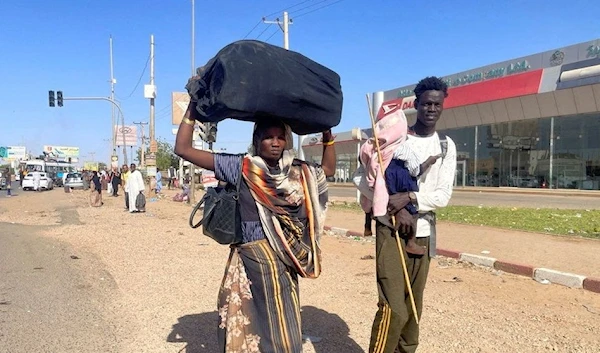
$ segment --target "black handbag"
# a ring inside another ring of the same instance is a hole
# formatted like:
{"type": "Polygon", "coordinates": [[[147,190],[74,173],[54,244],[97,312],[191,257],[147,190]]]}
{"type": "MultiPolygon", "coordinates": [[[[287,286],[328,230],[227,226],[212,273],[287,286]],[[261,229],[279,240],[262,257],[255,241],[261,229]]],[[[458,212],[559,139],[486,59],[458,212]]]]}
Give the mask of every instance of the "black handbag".
{"type": "Polygon", "coordinates": [[[193,209],[189,219],[189,223],[192,228],[197,228],[202,225],[204,235],[208,236],[220,244],[227,245],[242,243],[242,235],[239,197],[241,181],[243,177],[240,163],[240,171],[238,180],[236,185],[228,184],[212,188],[208,188],[204,196],[193,209]],[[204,205],[203,217],[198,223],[194,224],[194,217],[196,213],[202,206],[204,205]]]}

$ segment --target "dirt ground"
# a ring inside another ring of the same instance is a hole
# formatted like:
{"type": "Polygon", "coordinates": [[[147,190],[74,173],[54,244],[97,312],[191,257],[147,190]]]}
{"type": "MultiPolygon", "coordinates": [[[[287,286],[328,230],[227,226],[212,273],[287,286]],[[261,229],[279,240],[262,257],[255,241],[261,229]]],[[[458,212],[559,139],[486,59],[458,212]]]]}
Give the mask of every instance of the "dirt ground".
{"type": "MultiPolygon", "coordinates": [[[[147,212],[143,214],[130,214],[123,209],[123,198],[104,197],[104,207],[90,208],[87,202],[87,192],[64,193],[62,189],[39,193],[27,192],[0,202],[0,222],[47,226],[42,236],[68,243],[79,258],[76,264],[85,273],[92,289],[106,292],[109,299],[101,303],[106,320],[112,323],[115,334],[106,337],[115,340],[115,352],[216,352],[216,297],[228,250],[188,226],[187,221],[192,207],[166,198],[148,199],[147,212]]],[[[600,295],[581,290],[537,283],[533,280],[446,259],[440,258],[432,261],[423,314],[420,352],[600,352],[600,295]]],[[[377,300],[374,261],[374,244],[371,239],[354,239],[326,235],[321,240],[324,263],[322,276],[315,280],[300,280],[304,334],[322,339],[318,342],[305,344],[305,353],[356,353],[366,351],[377,300]]],[[[343,222],[359,217],[338,212],[330,212],[331,221],[343,222]]],[[[8,347],[8,352],[24,352],[18,347],[8,347]]]]}

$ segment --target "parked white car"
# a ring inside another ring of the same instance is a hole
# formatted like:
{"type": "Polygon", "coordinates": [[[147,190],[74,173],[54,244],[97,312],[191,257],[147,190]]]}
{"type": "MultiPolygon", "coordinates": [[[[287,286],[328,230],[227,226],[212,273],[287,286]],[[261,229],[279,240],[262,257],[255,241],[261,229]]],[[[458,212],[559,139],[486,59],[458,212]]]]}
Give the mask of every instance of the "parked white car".
{"type": "Polygon", "coordinates": [[[49,190],[53,189],[54,185],[53,179],[44,172],[29,172],[25,177],[23,181],[23,185],[22,186],[23,190],[35,190],[34,173],[40,174],[40,181],[39,188],[43,190],[49,190]]]}

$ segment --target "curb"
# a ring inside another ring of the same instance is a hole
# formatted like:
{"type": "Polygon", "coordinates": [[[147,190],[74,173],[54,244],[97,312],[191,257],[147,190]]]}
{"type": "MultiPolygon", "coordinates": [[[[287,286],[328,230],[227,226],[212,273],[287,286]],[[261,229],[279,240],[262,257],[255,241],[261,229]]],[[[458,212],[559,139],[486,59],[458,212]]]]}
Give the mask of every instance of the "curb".
{"type": "MultiPolygon", "coordinates": [[[[593,190],[554,189],[536,188],[501,187],[481,187],[467,186],[465,187],[454,187],[452,192],[479,193],[489,193],[515,195],[532,195],[555,196],[559,196],[592,197],[599,197],[600,192],[593,190]]],[[[356,189],[355,185],[352,183],[329,183],[329,187],[340,188],[351,188],[356,189]]]]}
{"type": "MultiPolygon", "coordinates": [[[[500,260],[490,257],[460,252],[455,250],[436,248],[437,255],[456,259],[478,265],[491,268],[513,274],[528,277],[536,281],[543,283],[548,281],[557,284],[572,288],[578,288],[596,293],[600,293],[600,278],[590,277],[545,268],[541,268],[530,265],[500,260]]],[[[336,235],[351,237],[357,237],[364,238],[363,234],[359,232],[337,227],[328,226],[326,225],[324,229],[336,235]]]]}

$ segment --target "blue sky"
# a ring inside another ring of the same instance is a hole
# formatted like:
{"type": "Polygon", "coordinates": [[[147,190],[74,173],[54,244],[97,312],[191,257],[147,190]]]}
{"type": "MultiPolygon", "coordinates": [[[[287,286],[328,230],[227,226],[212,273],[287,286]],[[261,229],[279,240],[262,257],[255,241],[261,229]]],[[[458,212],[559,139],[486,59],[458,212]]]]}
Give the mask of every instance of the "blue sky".
{"type": "MultiPolygon", "coordinates": [[[[290,49],[301,53],[331,68],[341,76],[345,100],[342,121],[334,130],[339,132],[370,125],[364,93],[390,89],[411,84],[428,75],[446,75],[489,64],[585,41],[600,37],[598,22],[600,2],[592,0],[560,1],[556,0],[504,1],[431,0],[427,2],[379,0],[218,0],[196,0],[196,67],[204,64],[223,46],[242,38],[257,25],[246,38],[266,40],[273,44],[283,45],[283,37],[275,25],[257,24],[264,15],[270,20],[283,16],[280,11],[288,8],[294,24],[290,26],[290,49]]],[[[111,120],[110,102],[66,101],[63,108],[48,108],[48,90],[62,90],[65,96],[110,96],[109,35],[113,35],[116,96],[121,102],[127,125],[133,121],[149,121],[149,101],[143,98],[143,85],[149,82],[149,66],[145,71],[138,87],[134,90],[148,60],[150,34],[155,36],[155,81],[158,91],[156,102],[156,136],[173,143],[170,109],[170,91],[183,91],[191,70],[190,50],[191,0],[67,1],[24,0],[0,2],[0,76],[4,79],[0,89],[0,146],[24,144],[36,154],[41,153],[43,145],[79,146],[84,160],[94,151],[97,160],[108,161],[110,156],[111,120]]],[[[215,149],[226,148],[228,152],[244,152],[250,141],[251,124],[228,120],[220,124],[215,149]]]]}

